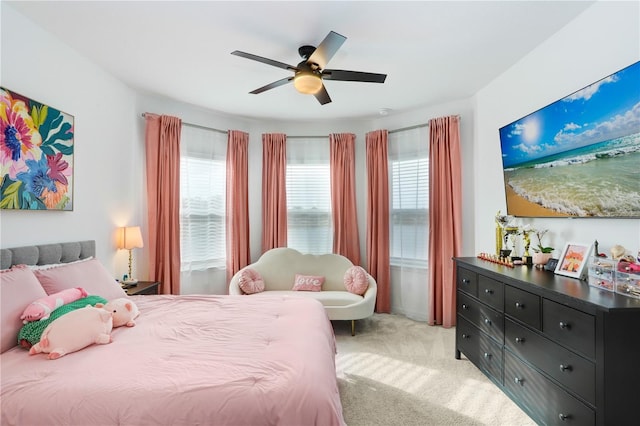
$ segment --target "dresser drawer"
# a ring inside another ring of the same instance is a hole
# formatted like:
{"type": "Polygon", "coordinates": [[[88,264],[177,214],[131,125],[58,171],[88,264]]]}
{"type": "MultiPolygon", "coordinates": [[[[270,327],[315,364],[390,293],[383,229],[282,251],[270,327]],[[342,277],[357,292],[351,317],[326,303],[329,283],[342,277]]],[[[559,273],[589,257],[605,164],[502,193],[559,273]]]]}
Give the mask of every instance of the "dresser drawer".
{"type": "Polygon", "coordinates": [[[536,367],[558,382],[566,388],[591,404],[595,406],[595,364],[590,361],[530,330],[508,319],[505,322],[505,344],[506,348],[536,367]]]}
{"type": "Polygon", "coordinates": [[[498,384],[503,385],[503,347],[488,336],[481,333],[479,337],[479,346],[478,367],[493,377],[498,384]]]}
{"type": "Polygon", "coordinates": [[[475,299],[464,293],[459,291],[457,294],[457,312],[464,317],[470,322],[484,332],[501,344],[504,342],[504,318],[503,314],[494,310],[475,299]]]}
{"type": "Polygon", "coordinates": [[[505,389],[514,399],[518,401],[537,423],[548,425],[572,425],[587,426],[595,424],[595,412],[585,404],[581,402],[545,377],[522,362],[511,352],[505,350],[504,357],[505,368],[504,373],[505,389]]]}
{"type": "Polygon", "coordinates": [[[567,347],[578,352],[591,359],[595,359],[595,317],[577,310],[546,299],[543,300],[543,333],[567,347]]]}
{"type": "Polygon", "coordinates": [[[476,365],[478,364],[480,332],[478,328],[474,326],[468,321],[459,315],[458,314],[456,328],[456,349],[461,352],[472,362],[476,365]]]}
{"type": "Polygon", "coordinates": [[[539,330],[541,325],[540,312],[540,297],[514,287],[506,285],[505,288],[505,313],[539,330]]]}
{"type": "Polygon", "coordinates": [[[456,339],[457,350],[461,351],[472,363],[489,375],[502,386],[502,376],[503,350],[501,345],[496,343],[495,341],[465,319],[458,315],[456,339]]]}
{"type": "Polygon", "coordinates": [[[500,282],[482,275],[478,275],[478,298],[485,303],[500,312],[504,312],[504,284],[500,282]]]}
{"type": "Polygon", "coordinates": [[[457,289],[477,297],[477,275],[476,273],[464,268],[457,268],[457,289]]]}

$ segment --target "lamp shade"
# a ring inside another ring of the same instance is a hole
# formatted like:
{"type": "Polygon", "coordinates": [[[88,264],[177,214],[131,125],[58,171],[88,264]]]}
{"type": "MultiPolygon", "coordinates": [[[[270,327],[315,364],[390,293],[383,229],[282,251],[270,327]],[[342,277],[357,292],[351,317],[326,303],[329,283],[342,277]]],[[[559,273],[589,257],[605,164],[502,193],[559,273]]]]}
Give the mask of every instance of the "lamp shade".
{"type": "Polygon", "coordinates": [[[130,250],[134,248],[143,248],[143,241],[140,227],[136,226],[131,227],[121,227],[118,236],[118,249],[126,249],[130,250]]]}
{"type": "Polygon", "coordinates": [[[310,71],[300,71],[295,74],[294,80],[294,86],[300,93],[307,94],[314,94],[318,92],[322,87],[322,81],[320,76],[310,71]]]}

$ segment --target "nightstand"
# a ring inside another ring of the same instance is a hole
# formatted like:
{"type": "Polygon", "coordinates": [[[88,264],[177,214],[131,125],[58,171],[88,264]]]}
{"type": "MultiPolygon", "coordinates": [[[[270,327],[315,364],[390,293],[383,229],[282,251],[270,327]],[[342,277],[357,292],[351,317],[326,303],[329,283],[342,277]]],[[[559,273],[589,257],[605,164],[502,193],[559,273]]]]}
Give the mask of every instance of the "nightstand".
{"type": "Polygon", "coordinates": [[[128,296],[138,295],[154,295],[158,294],[160,282],[158,281],[138,281],[137,285],[124,289],[128,296]]]}

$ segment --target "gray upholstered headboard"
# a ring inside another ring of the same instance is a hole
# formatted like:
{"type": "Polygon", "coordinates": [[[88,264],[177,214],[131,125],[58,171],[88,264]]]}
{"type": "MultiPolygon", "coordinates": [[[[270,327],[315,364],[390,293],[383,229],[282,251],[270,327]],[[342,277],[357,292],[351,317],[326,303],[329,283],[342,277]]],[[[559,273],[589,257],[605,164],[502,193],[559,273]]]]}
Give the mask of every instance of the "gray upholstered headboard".
{"type": "Polygon", "coordinates": [[[87,241],[68,242],[0,249],[0,269],[7,269],[14,265],[22,264],[31,265],[41,265],[63,263],[67,263],[93,256],[95,257],[95,240],[85,240],[87,241]]]}

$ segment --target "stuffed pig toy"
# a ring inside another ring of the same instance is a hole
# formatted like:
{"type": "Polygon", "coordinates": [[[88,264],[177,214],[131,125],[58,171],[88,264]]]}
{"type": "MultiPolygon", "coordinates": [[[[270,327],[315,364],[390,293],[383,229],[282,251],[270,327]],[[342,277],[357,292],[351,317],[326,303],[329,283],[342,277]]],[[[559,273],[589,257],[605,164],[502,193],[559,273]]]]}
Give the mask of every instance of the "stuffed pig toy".
{"type": "Polygon", "coordinates": [[[78,287],[79,288],[70,288],[41,298],[31,303],[24,311],[20,318],[23,322],[25,324],[31,321],[42,320],[48,319],[52,311],[64,305],[75,301],[87,296],[87,292],[82,288],[78,287]]]}
{"type": "Polygon", "coordinates": [[[48,353],[48,359],[56,359],[68,354],[82,349],[92,344],[106,344],[111,343],[112,339],[110,334],[113,326],[112,314],[106,310],[88,305],[86,307],[69,312],[56,319],[47,326],[41,336],[40,341],[31,347],[29,354],[48,353]]]}
{"type": "Polygon", "coordinates": [[[126,325],[127,327],[131,327],[135,326],[134,319],[139,315],[139,311],[134,302],[126,298],[119,298],[110,301],[106,304],[98,303],[95,306],[99,308],[101,307],[109,312],[113,314],[113,326],[114,328],[126,325]]]}

